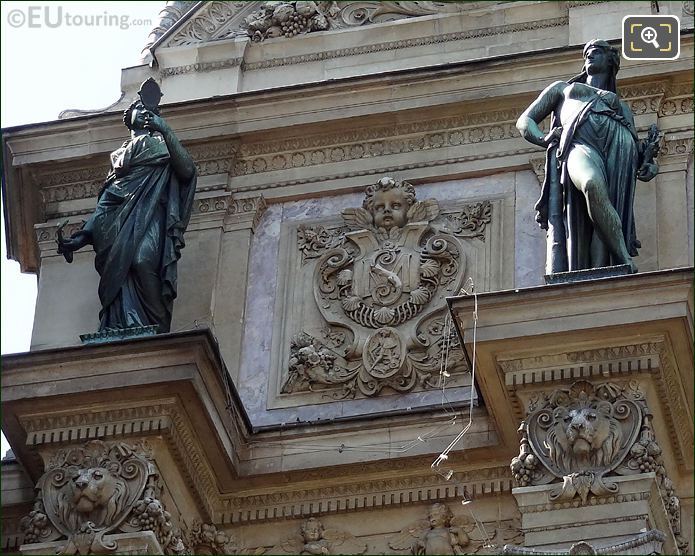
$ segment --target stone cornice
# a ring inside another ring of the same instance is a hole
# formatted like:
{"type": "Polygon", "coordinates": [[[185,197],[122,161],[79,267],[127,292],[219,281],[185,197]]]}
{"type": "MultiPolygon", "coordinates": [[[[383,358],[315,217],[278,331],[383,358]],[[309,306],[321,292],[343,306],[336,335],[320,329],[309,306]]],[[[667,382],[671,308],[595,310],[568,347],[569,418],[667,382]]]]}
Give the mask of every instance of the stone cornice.
{"type": "Polygon", "coordinates": [[[219,519],[226,523],[244,523],[266,521],[290,517],[300,517],[360,511],[372,508],[405,506],[427,502],[439,502],[462,497],[465,493],[472,498],[511,492],[512,484],[511,474],[507,465],[464,472],[455,472],[451,480],[447,481],[427,469],[429,473],[396,478],[351,482],[347,478],[344,485],[294,490],[239,497],[225,497],[221,499],[219,519]]]}
{"type": "Polygon", "coordinates": [[[265,60],[258,62],[244,63],[243,68],[247,71],[255,71],[278,67],[321,61],[338,58],[419,47],[434,44],[443,44],[449,42],[467,40],[491,36],[558,27],[567,25],[569,20],[566,16],[553,19],[510,24],[487,28],[464,31],[411,39],[401,40],[349,48],[339,49],[265,60]]]}
{"type": "Polygon", "coordinates": [[[243,59],[244,58],[238,57],[227,60],[211,62],[199,62],[197,63],[171,67],[162,69],[159,73],[162,78],[191,73],[202,73],[238,67],[242,65],[243,59]]]}
{"type": "MultiPolygon", "coordinates": [[[[201,331],[138,340],[138,348],[130,342],[94,347],[70,348],[3,358],[4,417],[15,423],[8,432],[14,444],[24,446],[17,455],[36,479],[41,465],[28,459],[31,454],[47,458],[66,445],[79,445],[91,439],[146,439],[153,436],[162,438],[189,490],[214,523],[261,521],[358,510],[371,507],[407,505],[459,497],[465,492],[475,497],[511,491],[511,474],[507,465],[489,461],[494,450],[486,448],[477,453],[488,458],[489,469],[480,469],[479,460],[467,453],[452,465],[454,476],[450,482],[432,473],[429,465],[433,456],[426,454],[383,459],[373,462],[317,467],[312,469],[264,473],[253,467],[254,473],[242,477],[231,472],[241,460],[250,461],[249,440],[263,444],[264,439],[273,438],[291,451],[315,440],[315,430],[296,431],[292,434],[250,433],[241,416],[241,405],[230,387],[219,386],[221,363],[212,365],[199,346],[201,331]],[[46,396],[26,398],[22,392],[47,380],[54,380],[56,365],[61,369],[61,387],[46,396]],[[118,371],[121,394],[117,399],[109,392],[115,383],[107,377],[118,371]],[[205,437],[200,434],[201,418],[214,424],[205,437]],[[58,404],[52,403],[53,394],[71,397],[58,404]],[[137,348],[138,359],[126,356],[137,348]],[[224,405],[229,413],[219,413],[224,405]],[[104,387],[94,386],[95,379],[104,387]],[[208,409],[214,400],[215,410],[208,409]]],[[[339,443],[342,433],[353,439],[359,425],[333,430],[332,423],[325,424],[339,443]]],[[[241,200],[254,208],[263,204],[260,200],[241,200]]],[[[418,426],[419,420],[405,415],[404,421],[418,426]]],[[[392,416],[382,424],[387,428],[395,425],[392,416]]]]}

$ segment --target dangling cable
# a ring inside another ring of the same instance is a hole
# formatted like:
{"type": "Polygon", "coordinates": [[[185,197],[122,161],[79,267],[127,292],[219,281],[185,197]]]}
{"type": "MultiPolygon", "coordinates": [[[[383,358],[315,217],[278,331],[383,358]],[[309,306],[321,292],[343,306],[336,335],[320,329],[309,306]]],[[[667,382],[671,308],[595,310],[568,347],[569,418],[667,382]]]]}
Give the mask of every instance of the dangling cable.
{"type": "MultiPolygon", "coordinates": [[[[477,335],[478,310],[477,293],[475,291],[471,280],[471,286],[470,290],[474,297],[473,328],[473,352],[471,384],[471,393],[469,403],[469,417],[468,422],[459,433],[445,449],[440,454],[431,465],[432,469],[447,480],[451,479],[454,470],[442,471],[438,469],[441,464],[448,459],[448,454],[464,436],[472,426],[472,415],[475,396],[476,349],[477,335]]],[[[468,291],[463,290],[466,294],[468,291]]]]}

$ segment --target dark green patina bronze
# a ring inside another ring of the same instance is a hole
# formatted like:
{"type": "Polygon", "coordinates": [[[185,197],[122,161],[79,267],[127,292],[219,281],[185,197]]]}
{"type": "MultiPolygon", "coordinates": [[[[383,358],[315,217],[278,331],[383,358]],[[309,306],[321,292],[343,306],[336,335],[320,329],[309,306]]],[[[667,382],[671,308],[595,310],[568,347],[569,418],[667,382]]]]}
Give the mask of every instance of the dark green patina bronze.
{"type": "Polygon", "coordinates": [[[638,139],[633,116],[627,104],[618,97],[616,86],[616,75],[619,69],[620,52],[605,41],[595,40],[586,44],[583,53],[585,62],[581,74],[566,82],[558,81],[546,88],[518,119],[517,127],[527,141],[546,148],[545,177],[541,197],[535,207],[537,211],[536,219],[547,232],[547,255],[546,270],[548,274],[618,265],[628,265],[631,273],[638,269],[632,259],[640,245],[636,236],[633,207],[636,180],[649,181],[658,173],[658,167],[654,162],[660,138],[654,125],[645,141],[638,139]],[[549,134],[544,134],[538,126],[549,115],[551,119],[549,134]]]}
{"type": "Polygon", "coordinates": [[[140,89],[140,97],[124,113],[124,123],[131,131],[131,138],[111,154],[111,169],[99,195],[95,211],[82,228],[67,239],[58,233],[58,251],[71,263],[73,252],[89,244],[94,246],[96,268],[100,276],[99,293],[101,304],[99,333],[121,330],[147,330],[150,334],[153,326],[160,333],[169,332],[173,305],[177,290],[177,263],[184,245],[183,236],[190,218],[197,179],[194,162],[164,119],[160,117],[158,103],[162,95],[156,82],[148,79],[140,89]]]}

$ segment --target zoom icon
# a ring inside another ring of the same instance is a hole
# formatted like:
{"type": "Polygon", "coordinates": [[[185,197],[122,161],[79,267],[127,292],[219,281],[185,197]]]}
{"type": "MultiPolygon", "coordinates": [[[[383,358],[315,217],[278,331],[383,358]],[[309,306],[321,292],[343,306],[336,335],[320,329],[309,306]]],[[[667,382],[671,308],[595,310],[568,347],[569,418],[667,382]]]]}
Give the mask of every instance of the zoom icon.
{"type": "Polygon", "coordinates": [[[628,15],[623,18],[622,33],[622,45],[623,55],[626,59],[645,60],[673,60],[678,58],[680,53],[680,22],[677,16],[669,15],[628,15]]]}

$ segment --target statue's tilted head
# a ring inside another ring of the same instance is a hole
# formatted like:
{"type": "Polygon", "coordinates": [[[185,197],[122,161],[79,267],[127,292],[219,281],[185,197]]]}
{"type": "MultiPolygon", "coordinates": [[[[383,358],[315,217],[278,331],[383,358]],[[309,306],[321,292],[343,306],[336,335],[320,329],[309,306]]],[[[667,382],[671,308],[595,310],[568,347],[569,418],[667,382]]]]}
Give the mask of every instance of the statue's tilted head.
{"type": "Polygon", "coordinates": [[[620,51],[603,40],[595,39],[586,43],[583,50],[584,65],[583,71],[589,75],[604,72],[608,72],[614,76],[617,74],[620,68],[620,51]]]}

